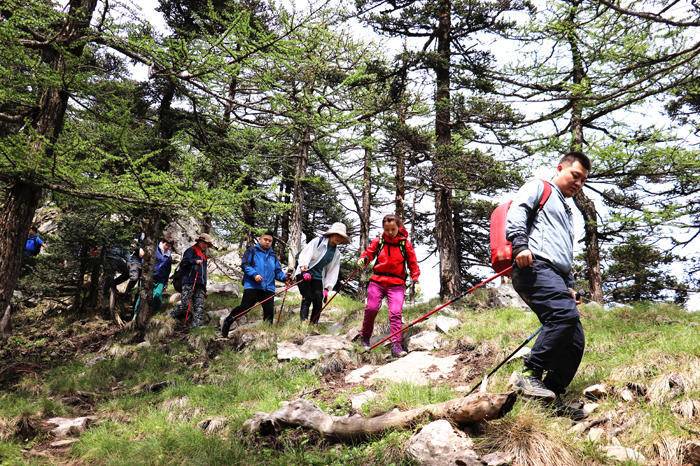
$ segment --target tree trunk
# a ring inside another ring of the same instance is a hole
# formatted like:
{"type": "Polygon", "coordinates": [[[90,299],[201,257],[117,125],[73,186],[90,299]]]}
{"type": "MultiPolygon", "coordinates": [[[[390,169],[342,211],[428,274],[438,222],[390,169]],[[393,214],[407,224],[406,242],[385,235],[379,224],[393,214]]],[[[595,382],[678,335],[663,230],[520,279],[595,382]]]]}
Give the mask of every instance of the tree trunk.
{"type": "MultiPolygon", "coordinates": [[[[372,187],[371,168],[372,153],[369,147],[365,146],[364,150],[362,188],[362,210],[360,213],[360,252],[366,250],[369,244],[369,239],[371,220],[371,191],[372,187]]],[[[368,280],[367,271],[360,274],[358,289],[358,299],[363,300],[366,298],[366,291],[368,280]]],[[[367,125],[365,135],[371,134],[371,128],[367,125]]]]}
{"type": "Polygon", "coordinates": [[[435,180],[436,184],[435,201],[435,233],[440,263],[440,298],[452,298],[458,294],[461,280],[456,249],[452,209],[452,191],[449,176],[444,166],[449,158],[451,149],[450,69],[451,47],[451,0],[441,0],[439,4],[439,22],[436,34],[437,38],[437,49],[439,57],[435,66],[436,82],[435,109],[436,113],[435,126],[436,137],[435,160],[435,180]]]}
{"type": "MultiPolygon", "coordinates": [[[[18,179],[10,182],[10,188],[0,215],[0,309],[7,309],[19,277],[24,242],[42,194],[42,189],[36,185],[18,179]]],[[[63,88],[49,87],[39,91],[38,112],[32,126],[36,134],[35,140],[28,140],[31,153],[44,155],[46,160],[51,160],[53,153],[53,145],[62,131],[68,98],[68,94],[63,88]]],[[[55,43],[64,43],[69,53],[80,57],[84,47],[84,42],[75,42],[88,27],[98,0],[70,0],[68,7],[67,21],[61,25],[60,33],[55,37],[55,43]]],[[[61,50],[52,43],[42,50],[42,61],[55,71],[65,73],[65,61],[61,50]]],[[[10,314],[6,312],[0,332],[0,337],[5,337],[10,325],[10,314]]]]}
{"type": "Polygon", "coordinates": [[[311,143],[311,133],[308,127],[303,132],[299,147],[295,168],[294,178],[292,190],[292,207],[289,238],[288,245],[288,267],[296,267],[296,257],[300,251],[301,247],[303,199],[303,180],[306,174],[310,147],[311,143]]]}
{"type": "Polygon", "coordinates": [[[422,421],[436,419],[444,419],[459,425],[471,424],[502,417],[511,410],[516,400],[515,392],[503,394],[476,393],[467,397],[459,398],[440,403],[428,405],[403,412],[395,409],[384,415],[368,418],[357,415],[350,417],[331,416],[322,411],[310,401],[302,399],[284,403],[281,409],[272,413],[258,413],[244,423],[244,429],[251,434],[269,435],[288,426],[300,426],[315,430],[323,436],[345,441],[352,441],[383,434],[389,430],[410,428],[422,421]]]}
{"type": "MultiPolygon", "coordinates": [[[[395,214],[403,220],[405,213],[405,198],[406,194],[405,173],[406,143],[401,136],[394,149],[396,169],[395,174],[395,214]]],[[[406,124],[406,105],[403,98],[399,105],[398,114],[399,124],[401,128],[406,124]]]]}
{"type": "MultiPolygon", "coordinates": [[[[603,299],[599,241],[599,236],[597,226],[597,212],[594,202],[581,190],[574,198],[575,204],[583,216],[585,223],[584,231],[585,235],[584,239],[586,248],[585,254],[586,266],[586,275],[589,285],[592,301],[602,303],[603,299]]],[[[585,77],[585,70],[575,32],[575,22],[577,10],[580,4],[580,0],[572,0],[571,5],[567,35],[572,55],[572,83],[580,87],[585,77]]],[[[583,101],[575,94],[572,101],[571,126],[572,137],[570,149],[576,151],[582,151],[584,143],[582,118],[583,108],[583,101]]]]}

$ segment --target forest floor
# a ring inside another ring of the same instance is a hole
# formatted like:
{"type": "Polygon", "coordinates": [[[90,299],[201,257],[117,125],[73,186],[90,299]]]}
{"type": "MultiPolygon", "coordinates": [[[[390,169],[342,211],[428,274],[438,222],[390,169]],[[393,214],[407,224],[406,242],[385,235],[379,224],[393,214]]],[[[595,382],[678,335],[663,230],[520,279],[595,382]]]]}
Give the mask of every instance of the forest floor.
{"type": "MultiPolygon", "coordinates": [[[[271,327],[260,321],[260,310],[254,311],[245,326],[224,340],[214,325],[187,332],[163,313],[154,318],[144,341],[97,317],[75,318],[46,311],[42,304],[16,314],[14,333],[0,348],[0,464],[343,464],[414,464],[405,445],[421,425],[349,444],[333,441],[305,428],[289,428],[272,437],[244,434],[243,423],[257,412],[275,411],[283,401],[305,397],[326,412],[338,416],[356,413],[369,417],[397,408],[404,409],[456,398],[540,326],[532,312],[508,308],[490,309],[476,296],[449,312],[461,323],[443,335],[441,347],[433,352],[436,356],[460,355],[451,375],[425,384],[377,381],[370,384],[377,396],[357,410],[350,405],[353,397],[366,391],[371,382],[349,383],[345,376],[365,364],[381,365],[391,361],[386,347],[365,355],[356,341],[346,358],[331,365],[329,359],[278,361],[277,342],[301,342],[307,334],[344,333],[360,327],[363,304],[340,295],[316,329],[298,321],[298,296],[289,295],[282,324],[271,327]],[[70,432],[61,442],[51,433],[51,417],[72,418],[90,416],[87,428],[70,432]]],[[[647,464],[682,464],[685,442],[700,439],[700,313],[691,314],[669,305],[642,304],[610,310],[591,305],[581,308],[587,343],[583,361],[566,397],[571,401],[583,399],[582,391],[592,384],[606,384],[608,392],[590,415],[591,425],[576,428],[571,420],[555,416],[550,408],[519,398],[513,410],[501,419],[488,422],[470,431],[478,454],[500,451],[514,452],[523,464],[613,464],[604,447],[619,444],[643,454],[647,464]]],[[[508,392],[508,377],[523,364],[514,360],[489,380],[489,392],[508,392]]],[[[206,305],[211,312],[237,304],[237,298],[212,295],[206,305]]],[[[406,308],[406,321],[430,309],[434,302],[406,308]]],[[[378,317],[377,332],[386,331],[386,309],[378,317]]]]}

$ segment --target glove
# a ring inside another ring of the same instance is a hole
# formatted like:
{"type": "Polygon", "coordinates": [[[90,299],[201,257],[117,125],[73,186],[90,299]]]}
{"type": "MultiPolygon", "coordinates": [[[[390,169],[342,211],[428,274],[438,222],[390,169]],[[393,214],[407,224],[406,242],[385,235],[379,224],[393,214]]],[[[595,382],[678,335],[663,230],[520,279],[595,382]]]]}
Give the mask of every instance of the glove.
{"type": "Polygon", "coordinates": [[[310,273],[306,272],[302,275],[303,280],[306,281],[311,281],[312,279],[312,277],[310,273]]]}
{"type": "Polygon", "coordinates": [[[328,289],[323,289],[323,302],[326,303],[328,299],[329,292],[328,289]]]}

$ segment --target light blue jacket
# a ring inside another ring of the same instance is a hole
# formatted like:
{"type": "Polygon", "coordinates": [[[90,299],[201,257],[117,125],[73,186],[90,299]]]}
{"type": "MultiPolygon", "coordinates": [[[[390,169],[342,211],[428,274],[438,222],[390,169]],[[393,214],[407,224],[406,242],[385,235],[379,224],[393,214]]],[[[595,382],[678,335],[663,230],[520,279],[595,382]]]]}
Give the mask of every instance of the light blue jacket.
{"type": "Polygon", "coordinates": [[[552,187],[551,195],[541,211],[535,218],[532,227],[528,230],[528,221],[534,214],[544,190],[543,180],[535,179],[522,186],[513,199],[506,218],[506,238],[513,243],[513,250],[524,245],[538,258],[547,260],[566,278],[567,284],[570,288],[573,284],[572,268],[573,264],[573,246],[574,236],[572,211],[564,196],[555,184],[550,183],[552,187]]]}

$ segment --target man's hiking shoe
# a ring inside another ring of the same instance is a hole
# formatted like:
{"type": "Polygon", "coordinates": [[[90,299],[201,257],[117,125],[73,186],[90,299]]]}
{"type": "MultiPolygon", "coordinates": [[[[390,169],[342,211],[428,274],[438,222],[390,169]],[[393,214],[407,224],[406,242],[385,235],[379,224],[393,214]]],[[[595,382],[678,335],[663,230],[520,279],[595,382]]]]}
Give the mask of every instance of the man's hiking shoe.
{"type": "Polygon", "coordinates": [[[407,352],[405,351],[400,343],[393,343],[392,346],[391,352],[393,357],[400,358],[407,355],[407,352]]]}
{"type": "Polygon", "coordinates": [[[547,388],[541,380],[532,376],[524,376],[519,373],[515,372],[511,375],[510,384],[515,390],[517,392],[526,397],[540,399],[544,401],[554,401],[556,397],[555,393],[547,388]]]}
{"type": "Polygon", "coordinates": [[[369,338],[361,337],[361,342],[363,347],[365,351],[369,351],[369,350],[371,347],[370,340],[369,338]]]}
{"type": "Polygon", "coordinates": [[[221,330],[222,335],[224,338],[228,338],[228,334],[231,326],[234,320],[232,316],[230,315],[224,319],[221,330]]]}
{"type": "Polygon", "coordinates": [[[554,412],[557,416],[563,417],[567,417],[573,421],[578,422],[584,420],[587,416],[587,415],[582,408],[573,404],[568,404],[563,401],[561,397],[557,396],[552,405],[554,412]]]}

